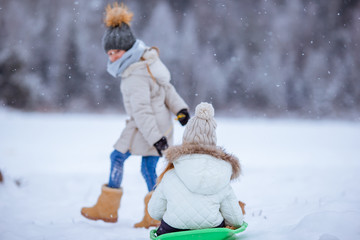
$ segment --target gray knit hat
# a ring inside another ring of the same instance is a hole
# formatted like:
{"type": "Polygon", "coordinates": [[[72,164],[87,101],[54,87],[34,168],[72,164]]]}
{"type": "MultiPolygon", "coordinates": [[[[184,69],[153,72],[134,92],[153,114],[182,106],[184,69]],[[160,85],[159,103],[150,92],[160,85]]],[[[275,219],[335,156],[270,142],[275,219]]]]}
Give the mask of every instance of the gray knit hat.
{"type": "Polygon", "coordinates": [[[124,4],[119,5],[117,2],[112,5],[114,6],[108,5],[106,9],[106,14],[104,22],[105,22],[107,29],[103,37],[102,41],[105,52],[107,52],[111,49],[119,49],[127,51],[132,47],[136,40],[130,28],[130,23],[132,19],[133,15],[127,8],[124,4]]]}
{"type": "Polygon", "coordinates": [[[208,145],[216,145],[217,141],[216,133],[216,129],[217,125],[214,119],[214,109],[212,105],[208,103],[203,102],[196,106],[195,112],[195,116],[189,120],[183,135],[183,143],[199,144],[208,145]]]}

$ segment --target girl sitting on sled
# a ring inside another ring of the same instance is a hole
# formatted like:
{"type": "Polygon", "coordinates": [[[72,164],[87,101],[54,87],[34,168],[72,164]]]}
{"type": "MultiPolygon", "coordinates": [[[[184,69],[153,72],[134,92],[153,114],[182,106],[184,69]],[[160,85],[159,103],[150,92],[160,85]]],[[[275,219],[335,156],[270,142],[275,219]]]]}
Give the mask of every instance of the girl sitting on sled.
{"type": "Polygon", "coordinates": [[[199,229],[230,226],[235,227],[240,227],[243,223],[243,206],[241,207],[231,186],[230,181],[238,177],[241,170],[239,160],[234,156],[227,153],[220,147],[216,146],[216,123],[214,119],[214,110],[211,104],[205,103],[201,103],[196,108],[194,117],[190,119],[184,132],[182,145],[170,147],[165,153],[165,157],[169,162],[163,173],[159,176],[157,186],[149,202],[148,211],[151,217],[162,222],[157,230],[157,236],[162,234],[193,229],[199,229]]]}

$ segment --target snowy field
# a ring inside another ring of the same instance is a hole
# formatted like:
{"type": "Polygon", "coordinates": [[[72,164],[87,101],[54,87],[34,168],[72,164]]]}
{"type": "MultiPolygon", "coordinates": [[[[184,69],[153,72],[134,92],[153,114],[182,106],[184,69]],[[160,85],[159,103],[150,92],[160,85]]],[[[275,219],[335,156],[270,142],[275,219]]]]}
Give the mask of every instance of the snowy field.
{"type": "MultiPolygon", "coordinates": [[[[143,198],[146,193],[146,186],[140,174],[140,157],[130,157],[125,164],[125,173],[123,181],[124,193],[119,212],[119,221],[115,224],[87,220],[80,215],[80,207],[93,205],[96,201],[102,184],[107,182],[110,165],[109,155],[113,145],[124,125],[125,116],[113,115],[41,114],[12,112],[0,109],[0,168],[5,178],[4,182],[0,185],[0,240],[44,239],[55,240],[82,239],[91,240],[149,239],[149,230],[132,228],[133,224],[143,217],[143,198]]],[[[239,181],[233,182],[233,187],[239,199],[247,203],[245,219],[250,226],[238,239],[277,240],[360,240],[360,122],[324,121],[228,119],[218,119],[218,144],[239,157],[243,168],[243,173],[239,181]]],[[[175,135],[176,143],[180,144],[183,128],[176,122],[175,135]]],[[[161,171],[165,163],[161,159],[157,171],[161,171]]]]}

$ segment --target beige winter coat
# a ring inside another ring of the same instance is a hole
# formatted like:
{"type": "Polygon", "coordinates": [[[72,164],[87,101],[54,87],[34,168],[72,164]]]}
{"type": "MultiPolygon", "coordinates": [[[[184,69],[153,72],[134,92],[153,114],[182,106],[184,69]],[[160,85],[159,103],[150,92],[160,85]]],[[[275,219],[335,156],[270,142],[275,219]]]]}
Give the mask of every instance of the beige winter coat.
{"type": "Polygon", "coordinates": [[[131,154],[145,156],[159,156],[153,144],[160,140],[162,136],[166,137],[169,145],[171,146],[173,141],[173,126],[172,122],[173,114],[177,114],[180,110],[188,107],[184,101],[178,94],[173,86],[170,82],[170,73],[160,59],[157,51],[154,48],[145,50],[141,61],[132,64],[125,70],[121,76],[121,82],[120,86],[125,109],[130,118],[126,122],[126,126],[117,142],[115,143],[114,148],[123,153],[129,150],[131,154]]]}

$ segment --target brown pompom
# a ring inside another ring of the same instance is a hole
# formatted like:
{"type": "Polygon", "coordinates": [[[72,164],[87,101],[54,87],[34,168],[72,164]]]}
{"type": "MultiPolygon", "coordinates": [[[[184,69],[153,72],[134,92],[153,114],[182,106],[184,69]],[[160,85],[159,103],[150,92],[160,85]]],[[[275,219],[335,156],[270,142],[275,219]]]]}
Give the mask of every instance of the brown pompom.
{"type": "Polygon", "coordinates": [[[106,14],[105,19],[104,21],[107,27],[112,27],[121,26],[122,23],[127,23],[129,26],[133,16],[133,13],[129,11],[127,7],[122,3],[120,5],[116,2],[114,2],[112,7],[109,3],[106,8],[106,14]]]}

